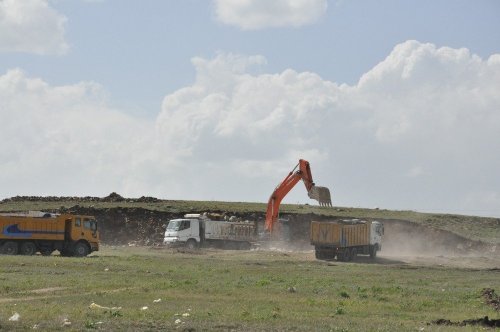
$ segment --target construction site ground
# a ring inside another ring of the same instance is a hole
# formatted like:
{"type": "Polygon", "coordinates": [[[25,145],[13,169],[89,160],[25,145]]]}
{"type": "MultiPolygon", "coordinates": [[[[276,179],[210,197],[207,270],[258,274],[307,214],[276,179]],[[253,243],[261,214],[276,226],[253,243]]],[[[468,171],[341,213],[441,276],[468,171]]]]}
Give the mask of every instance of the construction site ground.
{"type": "Polygon", "coordinates": [[[262,331],[363,331],[370,330],[393,331],[472,331],[494,328],[499,325],[500,261],[499,219],[448,215],[433,215],[391,211],[342,208],[320,208],[309,206],[284,206],[286,235],[272,242],[266,242],[249,251],[206,248],[194,251],[166,248],[160,245],[165,225],[169,219],[181,216],[185,213],[210,211],[225,216],[234,215],[243,220],[258,220],[263,226],[265,204],[249,203],[187,202],[161,201],[148,197],[132,200],[113,194],[104,198],[14,198],[0,202],[0,212],[38,210],[96,215],[99,221],[103,245],[100,251],[85,258],[60,257],[57,253],[51,256],[0,256],[0,330],[89,330],[262,331]],[[311,220],[352,217],[375,218],[384,222],[385,231],[382,251],[375,260],[360,256],[355,262],[321,261],[315,259],[313,249],[308,242],[308,225],[311,220]]]}

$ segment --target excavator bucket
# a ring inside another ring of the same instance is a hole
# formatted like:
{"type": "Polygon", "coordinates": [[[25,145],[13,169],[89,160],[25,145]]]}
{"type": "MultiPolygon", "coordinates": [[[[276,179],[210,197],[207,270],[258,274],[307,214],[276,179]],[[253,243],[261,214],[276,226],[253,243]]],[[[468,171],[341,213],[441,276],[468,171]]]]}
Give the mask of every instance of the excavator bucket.
{"type": "Polygon", "coordinates": [[[317,200],[319,202],[320,206],[330,206],[331,208],[332,204],[331,197],[329,189],[326,187],[316,186],[314,185],[308,193],[309,198],[317,200]]]}

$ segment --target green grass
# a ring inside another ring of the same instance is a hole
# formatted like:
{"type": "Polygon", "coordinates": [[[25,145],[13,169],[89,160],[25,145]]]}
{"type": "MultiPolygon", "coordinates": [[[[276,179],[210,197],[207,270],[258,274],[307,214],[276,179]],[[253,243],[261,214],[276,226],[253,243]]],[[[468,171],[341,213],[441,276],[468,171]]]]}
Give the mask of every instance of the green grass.
{"type": "MultiPolygon", "coordinates": [[[[487,316],[500,319],[499,313],[483,303],[480,293],[484,287],[500,289],[500,276],[498,270],[475,270],[444,267],[420,267],[401,264],[375,264],[326,262],[314,260],[313,253],[284,253],[268,251],[229,251],[207,250],[190,253],[183,253],[165,249],[152,249],[128,247],[104,247],[102,251],[83,259],[54,256],[0,256],[0,327],[6,330],[30,330],[35,326],[40,330],[187,330],[206,331],[219,330],[310,331],[409,331],[438,329],[426,323],[442,317],[454,321],[487,316]],[[89,309],[91,303],[120,309],[89,309]],[[16,311],[21,316],[18,322],[7,321],[16,311]],[[62,327],[65,318],[72,323],[70,327],[62,327]]],[[[471,327],[439,327],[440,331],[447,330],[466,331],[475,329],[471,327]]]]}
{"type": "MultiPolygon", "coordinates": [[[[500,244],[500,218],[489,218],[459,215],[422,213],[411,211],[399,211],[379,209],[369,209],[342,207],[325,208],[314,205],[284,204],[279,208],[282,215],[289,213],[302,214],[312,214],[342,218],[383,219],[391,219],[404,220],[420,224],[429,227],[449,231],[469,239],[494,244],[500,244]]],[[[177,213],[197,213],[207,211],[212,211],[236,213],[257,213],[264,214],[266,210],[266,204],[262,203],[240,202],[192,201],[164,200],[154,203],[146,203],[128,200],[121,202],[64,201],[55,202],[29,201],[0,202],[0,212],[40,210],[46,211],[57,210],[62,207],[69,208],[78,205],[84,207],[92,207],[98,209],[106,209],[118,207],[127,208],[142,208],[150,210],[177,213]]]]}

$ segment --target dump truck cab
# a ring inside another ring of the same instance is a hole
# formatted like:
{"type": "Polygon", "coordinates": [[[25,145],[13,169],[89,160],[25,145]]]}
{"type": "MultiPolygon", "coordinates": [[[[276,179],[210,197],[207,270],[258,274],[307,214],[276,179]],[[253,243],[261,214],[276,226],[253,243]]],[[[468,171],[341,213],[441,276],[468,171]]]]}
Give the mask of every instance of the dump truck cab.
{"type": "Polygon", "coordinates": [[[384,233],[384,228],[383,224],[377,221],[372,221],[370,225],[371,230],[370,231],[370,245],[377,245],[378,250],[381,250],[382,246],[382,236],[384,233]]]}
{"type": "Polygon", "coordinates": [[[176,219],[170,220],[165,232],[164,243],[166,245],[172,246],[181,245],[187,245],[185,246],[195,248],[202,240],[199,234],[204,234],[203,230],[199,229],[203,226],[198,219],[192,218],[184,218],[180,219],[176,219]]]}
{"type": "Polygon", "coordinates": [[[86,256],[88,253],[99,250],[99,234],[97,224],[97,222],[94,217],[90,216],[66,216],[65,221],[65,235],[66,251],[72,251],[75,256],[86,256]]]}

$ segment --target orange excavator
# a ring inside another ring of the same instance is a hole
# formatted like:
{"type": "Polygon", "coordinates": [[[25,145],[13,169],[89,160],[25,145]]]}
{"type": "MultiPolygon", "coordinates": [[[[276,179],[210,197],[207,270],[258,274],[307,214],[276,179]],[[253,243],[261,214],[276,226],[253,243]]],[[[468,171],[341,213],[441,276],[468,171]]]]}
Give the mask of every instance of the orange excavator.
{"type": "Polygon", "coordinates": [[[321,206],[332,206],[331,198],[329,188],[316,186],[313,181],[309,162],[305,160],[300,159],[298,164],[294,168],[276,188],[273,192],[269,199],[267,207],[265,229],[271,232],[274,224],[278,219],[279,211],[279,207],[282,200],[295,185],[301,180],[303,180],[308,193],[309,198],[317,200],[321,206]]]}

